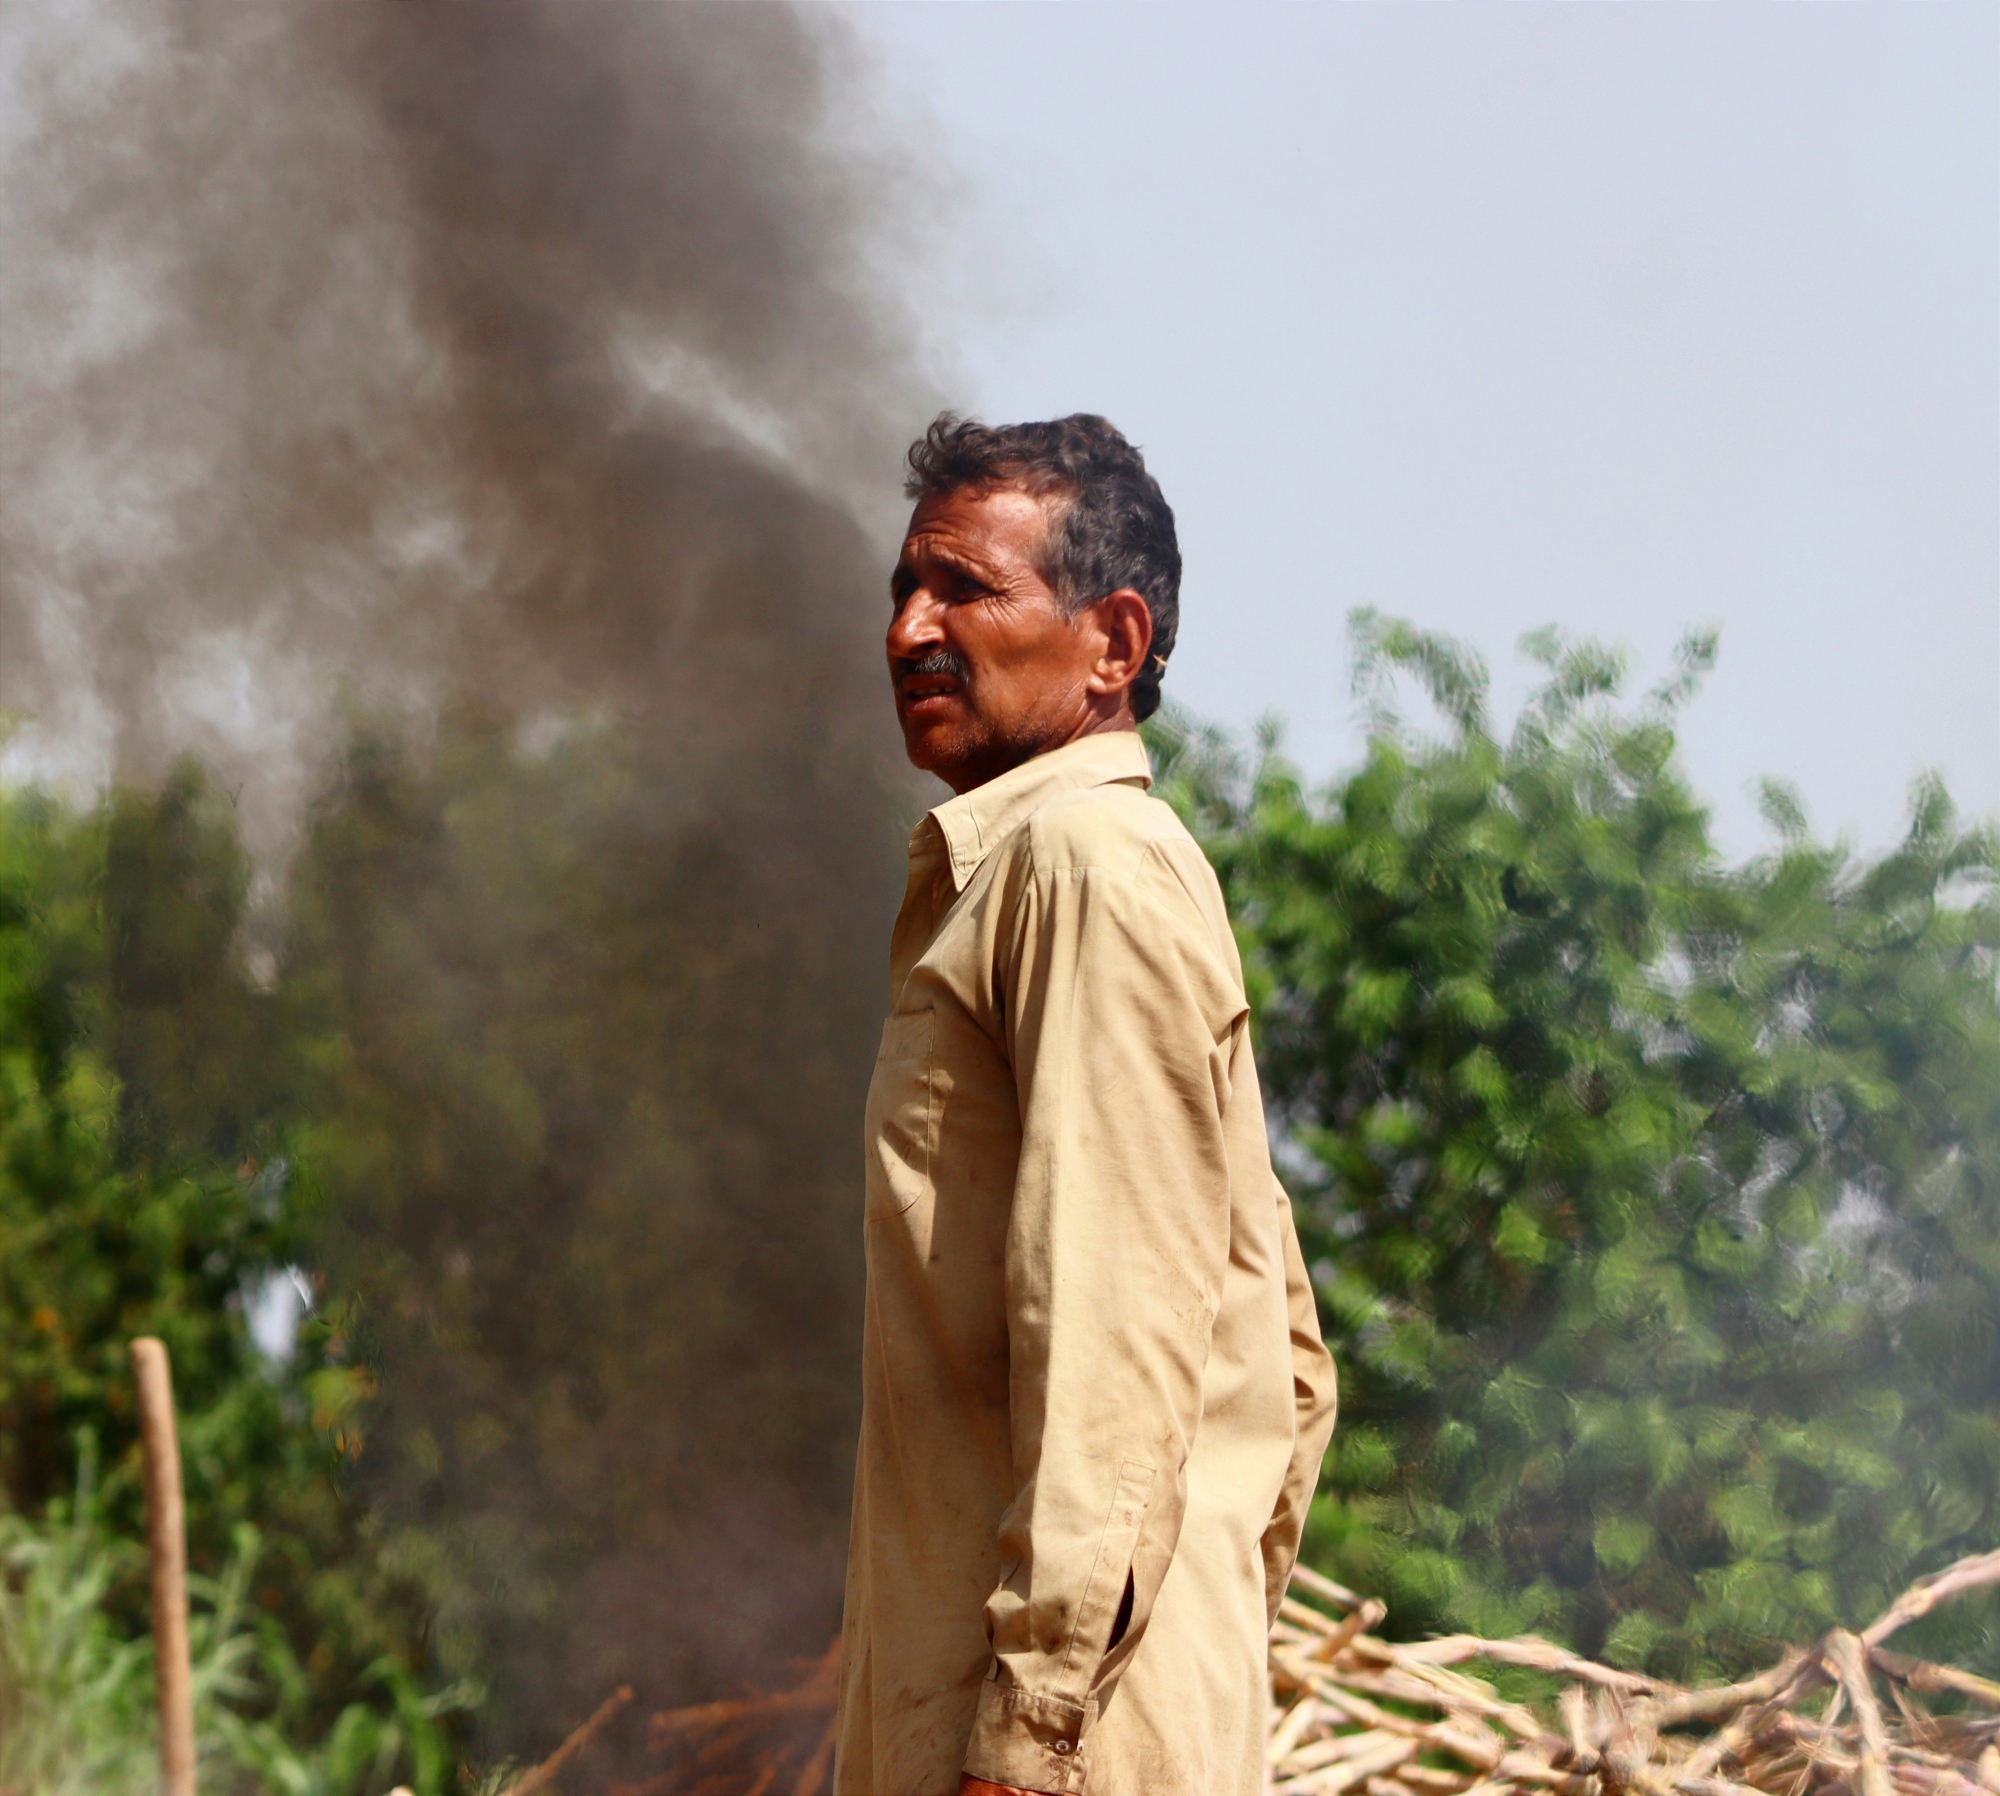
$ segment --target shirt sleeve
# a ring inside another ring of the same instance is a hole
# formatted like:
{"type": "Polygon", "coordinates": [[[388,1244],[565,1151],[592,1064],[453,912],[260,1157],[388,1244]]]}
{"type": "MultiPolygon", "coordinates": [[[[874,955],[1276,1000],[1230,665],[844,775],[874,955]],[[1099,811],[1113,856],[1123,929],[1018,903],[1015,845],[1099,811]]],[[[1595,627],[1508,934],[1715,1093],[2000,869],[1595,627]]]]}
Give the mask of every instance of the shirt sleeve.
{"type": "Polygon", "coordinates": [[[1230,1250],[1231,1202],[1224,1128],[1232,1050],[1248,1021],[1243,996],[1192,899],[1155,861],[1153,879],[1084,868],[1038,873],[1021,897],[1007,994],[1007,1039],[1021,1111],[1021,1150],[1006,1249],[1012,1439],[1017,1496],[1000,1523],[1003,1575],[985,1610],[997,1668],[984,1685],[963,1768],[989,1781],[1051,1792],[1082,1787],[1078,1748],[1098,1690],[1141,1640],[1183,1524],[1186,1464],[1201,1412],[1203,1375],[1230,1250]]]}
{"type": "Polygon", "coordinates": [[[1334,1363],[1321,1337],[1314,1294],[1297,1237],[1289,1194],[1272,1178],[1284,1251],[1296,1421],[1293,1453],[1276,1508],[1261,1540],[1269,1618],[1274,1623],[1296,1559],[1307,1514],[1337,1416],[1337,1377],[1334,1363]]]}

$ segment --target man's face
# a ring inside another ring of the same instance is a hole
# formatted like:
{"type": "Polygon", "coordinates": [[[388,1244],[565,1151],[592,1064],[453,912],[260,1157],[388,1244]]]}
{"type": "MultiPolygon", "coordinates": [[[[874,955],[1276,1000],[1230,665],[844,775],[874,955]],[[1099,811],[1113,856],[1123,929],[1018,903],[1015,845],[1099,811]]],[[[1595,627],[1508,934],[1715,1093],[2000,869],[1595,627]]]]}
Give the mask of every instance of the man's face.
{"type": "Polygon", "coordinates": [[[1075,620],[1064,615],[1042,571],[1048,542],[1049,510],[1042,501],[1014,486],[960,492],[923,500],[914,511],[891,584],[893,612],[886,643],[889,667],[909,759],[962,793],[1050,748],[1105,725],[1108,699],[1122,706],[1124,679],[1110,695],[1103,690],[1104,632],[1088,609],[1075,620]]]}

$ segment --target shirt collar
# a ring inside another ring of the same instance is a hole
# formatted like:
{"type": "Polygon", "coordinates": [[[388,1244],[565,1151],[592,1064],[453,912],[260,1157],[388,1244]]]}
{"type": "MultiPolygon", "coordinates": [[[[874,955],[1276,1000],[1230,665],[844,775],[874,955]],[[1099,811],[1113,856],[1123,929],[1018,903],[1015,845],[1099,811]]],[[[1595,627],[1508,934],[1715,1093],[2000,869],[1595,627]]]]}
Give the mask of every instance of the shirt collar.
{"type": "Polygon", "coordinates": [[[931,810],[910,841],[913,856],[921,851],[933,826],[943,842],[955,889],[962,891],[972,874],[997,845],[1036,810],[1060,793],[1115,783],[1132,783],[1144,788],[1152,784],[1149,759],[1142,740],[1134,730],[1116,730],[1089,735],[1046,752],[931,810]]]}

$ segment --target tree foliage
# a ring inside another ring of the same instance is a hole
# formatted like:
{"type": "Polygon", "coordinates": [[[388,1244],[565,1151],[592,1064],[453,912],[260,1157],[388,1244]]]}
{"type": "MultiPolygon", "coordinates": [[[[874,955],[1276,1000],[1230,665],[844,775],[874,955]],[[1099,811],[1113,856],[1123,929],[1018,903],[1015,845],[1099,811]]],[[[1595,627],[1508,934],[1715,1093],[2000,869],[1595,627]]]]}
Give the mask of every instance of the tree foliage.
{"type": "MultiPolygon", "coordinates": [[[[1676,714],[1714,655],[1712,640],[1690,639],[1666,685],[1622,709],[1620,657],[1546,633],[1528,640],[1547,677],[1504,739],[1488,720],[1485,669],[1462,645],[1365,613],[1354,620],[1372,733],[1364,766],[1323,790],[1309,790],[1266,738],[1254,763],[1185,725],[1161,733],[1169,786],[1219,866],[1244,947],[1271,1110],[1344,1383],[1343,1411],[1308,1552],[1387,1597],[1404,1628],[1540,1629],[1617,1660],[1685,1675],[1740,1666],[1833,1621],[1861,1622],[1913,1575],[2000,1540],[2000,928],[1995,834],[1961,824],[1935,781],[1918,786],[1904,840],[1873,860],[1813,840],[1788,793],[1766,789],[1777,846],[1743,867],[1724,865],[1675,760],[1676,714]],[[1414,734],[1394,701],[1413,679],[1447,724],[1441,740],[1414,734]]],[[[1992,1606],[1960,1614],[1952,1651],[1996,1653],[1992,1606]]]]}
{"type": "MultiPolygon", "coordinates": [[[[343,1456],[343,1425],[366,1395],[365,1374],[343,1361],[339,1329],[324,1318],[307,1326],[289,1363],[268,1362],[250,1339],[245,1302],[305,1249],[309,1214],[285,1152],[287,1016],[247,975],[241,950],[248,871],[229,804],[189,765],[152,793],[118,792],[81,814],[35,792],[0,793],[0,1511],[11,1510],[0,1556],[0,1708],[21,1711],[0,1727],[20,1754],[37,1738],[62,1757],[60,1726],[84,1729],[109,1754],[139,1751],[121,1721],[146,1712],[129,1643],[146,1629],[144,1567],[128,1545],[141,1534],[139,1462],[127,1345],[144,1333],[168,1343],[180,1413],[191,1561],[198,1575],[228,1584],[231,1646],[205,1690],[243,1700],[236,1732],[247,1753],[337,1728],[388,1738],[349,1698],[382,1691],[381,1727],[415,1750],[397,1711],[423,1705],[410,1679],[425,1668],[423,1591],[379,1552],[367,1519],[332,1476],[343,1456]],[[53,1717],[48,1693],[61,1687],[85,1707],[53,1717]],[[57,1732],[30,1730],[30,1709],[57,1732]]],[[[15,1767],[35,1790],[41,1772],[15,1767]]]]}
{"type": "MultiPolygon", "coordinates": [[[[0,1779],[23,1796],[151,1796],[160,1786],[151,1641],[122,1622],[118,1594],[144,1557],[138,1542],[102,1527],[87,1471],[74,1500],[59,1503],[42,1519],[0,1515],[0,1779]]],[[[325,1729],[302,1727],[311,1677],[251,1599],[262,1542],[243,1524],[221,1576],[191,1578],[191,1692],[200,1788],[226,1796],[377,1796],[399,1781],[428,1796],[449,1789],[456,1755],[442,1717],[466,1705],[472,1693],[460,1687],[424,1691],[394,1657],[380,1659],[361,1679],[361,1692],[325,1729]]]]}

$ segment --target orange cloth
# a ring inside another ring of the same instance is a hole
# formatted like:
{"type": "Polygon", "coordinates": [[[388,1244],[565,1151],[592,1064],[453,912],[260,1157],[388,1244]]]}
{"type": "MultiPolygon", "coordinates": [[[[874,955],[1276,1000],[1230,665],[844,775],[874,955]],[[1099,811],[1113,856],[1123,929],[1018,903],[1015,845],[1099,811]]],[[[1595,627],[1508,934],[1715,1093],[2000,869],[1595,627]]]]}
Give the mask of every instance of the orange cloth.
{"type": "Polygon", "coordinates": [[[1239,959],[1215,874],[1170,807],[1146,795],[1151,773],[1138,736],[1116,731],[1061,747],[935,809],[912,835],[909,888],[891,940],[892,1004],[867,1102],[865,1391],[847,1588],[836,1790],[842,1796],[954,1796],[961,1771],[1033,1790],[1107,1796],[1255,1796],[1263,1787],[1267,1640],[1334,1418],[1335,1388],[1286,1199],[1271,1169],[1239,959]]]}

